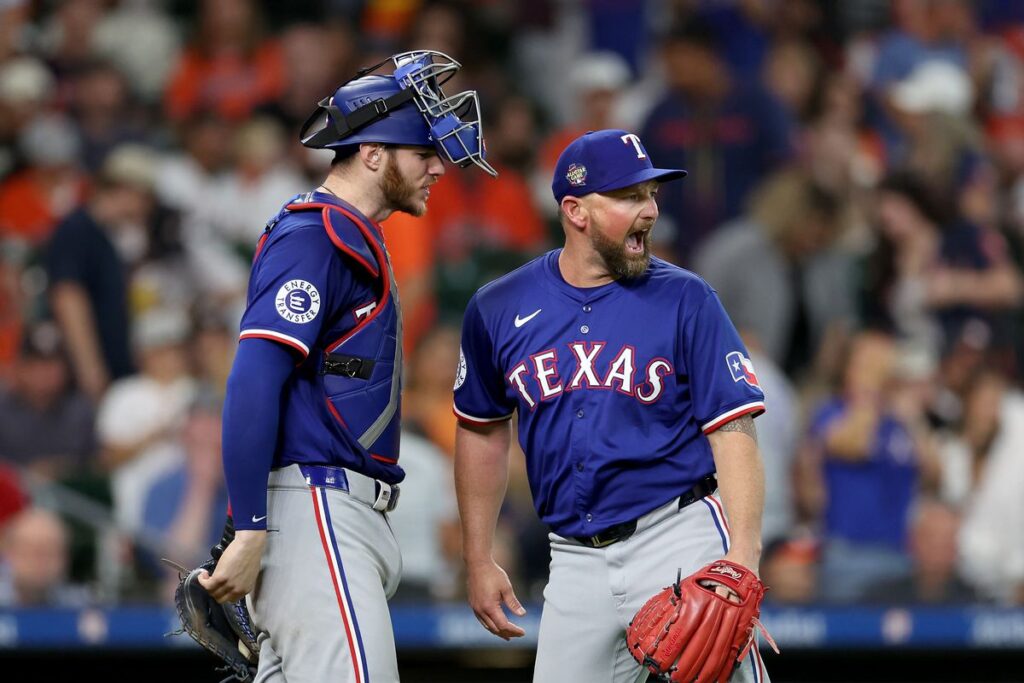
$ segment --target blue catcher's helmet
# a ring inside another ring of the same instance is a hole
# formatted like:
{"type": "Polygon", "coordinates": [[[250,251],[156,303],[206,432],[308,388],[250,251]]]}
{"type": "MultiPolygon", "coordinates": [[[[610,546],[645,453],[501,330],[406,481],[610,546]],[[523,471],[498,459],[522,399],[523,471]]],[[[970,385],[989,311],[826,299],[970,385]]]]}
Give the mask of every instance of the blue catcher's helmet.
{"type": "Polygon", "coordinates": [[[486,161],[478,96],[475,91],[466,91],[447,97],[440,86],[461,67],[458,63],[443,53],[432,51],[415,51],[395,55],[381,63],[359,72],[355,78],[340,86],[334,95],[321,101],[317,110],[307,119],[300,133],[302,144],[308,147],[344,151],[365,143],[425,146],[435,146],[442,157],[461,167],[476,165],[493,176],[498,174],[486,161]],[[390,61],[395,66],[393,75],[375,75],[371,73],[390,61]],[[321,128],[307,134],[311,124],[322,119],[321,128]]]}

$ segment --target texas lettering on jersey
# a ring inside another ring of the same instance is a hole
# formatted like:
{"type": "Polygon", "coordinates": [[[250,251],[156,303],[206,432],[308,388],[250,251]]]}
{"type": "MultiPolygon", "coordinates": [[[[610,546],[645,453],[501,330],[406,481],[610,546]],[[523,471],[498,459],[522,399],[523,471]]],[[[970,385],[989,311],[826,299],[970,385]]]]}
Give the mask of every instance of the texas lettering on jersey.
{"type": "Polygon", "coordinates": [[[696,275],[654,258],[645,277],[588,289],[571,287],[560,274],[557,249],[482,288],[468,303],[464,317],[459,367],[456,376],[453,408],[460,421],[475,428],[502,422],[516,416],[518,441],[525,455],[537,515],[559,535],[585,536],[639,516],[687,490],[716,468],[707,435],[738,416],[755,415],[764,410],[764,396],[744,345],[713,290],[696,275]]]}
{"type": "Polygon", "coordinates": [[[587,389],[598,390],[613,390],[632,397],[644,404],[654,403],[664,394],[665,379],[675,372],[670,360],[659,357],[650,360],[640,369],[636,348],[626,344],[614,355],[606,353],[607,343],[602,341],[586,342],[579,341],[568,344],[569,355],[560,357],[558,349],[552,348],[533,354],[513,367],[505,378],[532,411],[540,401],[553,399],[565,392],[587,389]]]}

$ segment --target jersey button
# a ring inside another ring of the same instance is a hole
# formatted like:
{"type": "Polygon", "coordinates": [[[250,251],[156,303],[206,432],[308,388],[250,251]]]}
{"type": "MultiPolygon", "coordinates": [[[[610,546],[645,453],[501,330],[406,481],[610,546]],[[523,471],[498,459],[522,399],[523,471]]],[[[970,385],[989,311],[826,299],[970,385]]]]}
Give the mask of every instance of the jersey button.
{"type": "Polygon", "coordinates": [[[583,418],[585,414],[584,410],[579,408],[576,412],[576,416],[579,418],[583,418]]]}
{"type": "Polygon", "coordinates": [[[588,313],[591,312],[592,308],[591,305],[587,304],[588,305],[584,305],[582,309],[583,311],[588,313]]]}
{"type": "Polygon", "coordinates": [[[581,333],[585,334],[589,333],[590,329],[589,326],[585,324],[581,326],[580,331],[581,333]]]}
{"type": "Polygon", "coordinates": [[[585,518],[587,522],[591,522],[593,518],[592,514],[588,513],[585,518]]]}
{"type": "Polygon", "coordinates": [[[584,468],[584,466],[582,462],[578,462],[576,465],[576,470],[579,472],[583,472],[584,468]]]}

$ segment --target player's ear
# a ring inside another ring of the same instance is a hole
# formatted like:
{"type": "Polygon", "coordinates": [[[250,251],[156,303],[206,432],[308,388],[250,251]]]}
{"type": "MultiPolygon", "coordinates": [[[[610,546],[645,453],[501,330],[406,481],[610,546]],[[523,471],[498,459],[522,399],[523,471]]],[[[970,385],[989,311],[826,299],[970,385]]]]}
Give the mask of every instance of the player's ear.
{"type": "Polygon", "coordinates": [[[360,159],[365,166],[372,171],[377,171],[383,165],[383,153],[385,149],[384,145],[373,143],[362,143],[358,152],[360,159]]]}
{"type": "Polygon", "coordinates": [[[565,220],[572,226],[581,230],[586,227],[587,219],[587,210],[585,205],[579,197],[567,196],[562,199],[560,208],[565,220]]]}

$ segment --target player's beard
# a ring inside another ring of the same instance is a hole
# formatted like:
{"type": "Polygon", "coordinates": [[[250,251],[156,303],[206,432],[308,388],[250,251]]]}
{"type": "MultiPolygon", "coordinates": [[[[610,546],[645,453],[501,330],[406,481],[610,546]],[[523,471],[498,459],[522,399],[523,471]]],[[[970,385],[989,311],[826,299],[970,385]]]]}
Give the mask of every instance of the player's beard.
{"type": "Polygon", "coordinates": [[[591,245],[602,259],[609,273],[619,279],[633,279],[642,276],[649,266],[651,255],[651,237],[653,230],[653,225],[645,234],[642,240],[643,251],[638,254],[631,254],[626,251],[625,244],[611,239],[599,228],[595,226],[591,231],[591,245]]]}
{"type": "Polygon", "coordinates": [[[401,174],[393,157],[388,155],[385,165],[381,185],[381,189],[386,205],[390,207],[395,211],[401,211],[414,216],[422,216],[426,210],[426,203],[418,200],[417,196],[422,189],[411,183],[401,174]]]}

